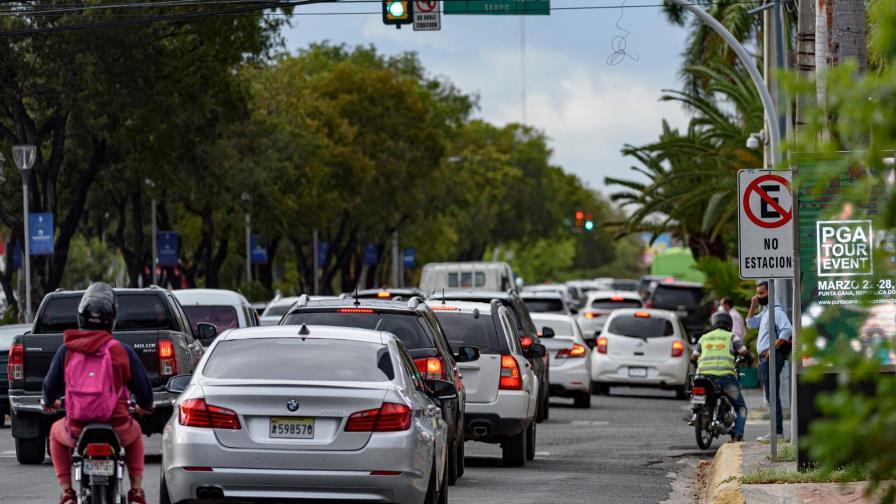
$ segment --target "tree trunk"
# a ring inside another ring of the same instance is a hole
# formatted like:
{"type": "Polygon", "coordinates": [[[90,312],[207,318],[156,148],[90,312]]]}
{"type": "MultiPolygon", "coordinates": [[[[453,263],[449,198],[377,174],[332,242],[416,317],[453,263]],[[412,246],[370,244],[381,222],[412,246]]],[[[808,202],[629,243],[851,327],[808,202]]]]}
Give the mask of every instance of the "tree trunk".
{"type": "Polygon", "coordinates": [[[819,105],[825,107],[827,93],[825,69],[834,67],[849,59],[857,60],[859,71],[864,72],[867,67],[867,60],[865,0],[817,0],[815,21],[815,44],[816,92],[819,105]]]}

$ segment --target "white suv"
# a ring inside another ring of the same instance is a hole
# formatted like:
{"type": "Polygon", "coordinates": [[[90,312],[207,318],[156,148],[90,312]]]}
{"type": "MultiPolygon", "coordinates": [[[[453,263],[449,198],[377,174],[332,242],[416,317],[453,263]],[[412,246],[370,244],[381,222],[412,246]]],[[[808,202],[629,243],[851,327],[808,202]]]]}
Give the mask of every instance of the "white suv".
{"type": "MultiPolygon", "coordinates": [[[[540,385],[522,349],[512,316],[500,302],[495,300],[490,303],[451,301],[429,301],[430,306],[435,313],[453,349],[463,346],[476,346],[480,352],[480,359],[474,362],[457,363],[466,389],[465,424],[465,440],[500,443],[505,466],[523,466],[527,460],[533,460],[535,453],[536,425],[535,421],[540,385]]],[[[544,346],[534,342],[529,350],[530,357],[541,358],[545,352],[544,346]]]]}

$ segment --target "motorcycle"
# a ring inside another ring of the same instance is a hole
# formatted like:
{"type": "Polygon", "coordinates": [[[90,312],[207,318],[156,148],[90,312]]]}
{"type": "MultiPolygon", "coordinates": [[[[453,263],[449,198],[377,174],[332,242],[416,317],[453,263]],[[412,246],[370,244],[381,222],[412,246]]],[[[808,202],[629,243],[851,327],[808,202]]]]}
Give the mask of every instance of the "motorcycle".
{"type": "MultiPolygon", "coordinates": [[[[730,435],[733,431],[737,416],[736,411],[729,398],[719,386],[710,377],[698,374],[693,379],[691,391],[691,405],[694,412],[693,423],[698,446],[702,449],[708,449],[714,440],[720,436],[730,435]]],[[[741,366],[743,359],[737,358],[735,365],[738,370],[741,366]]]]}
{"type": "Polygon", "coordinates": [[[125,465],[122,459],[120,441],[113,427],[107,424],[88,424],[81,432],[73,458],[72,479],[78,482],[78,504],[126,504],[126,494],[122,493],[125,465]]]}

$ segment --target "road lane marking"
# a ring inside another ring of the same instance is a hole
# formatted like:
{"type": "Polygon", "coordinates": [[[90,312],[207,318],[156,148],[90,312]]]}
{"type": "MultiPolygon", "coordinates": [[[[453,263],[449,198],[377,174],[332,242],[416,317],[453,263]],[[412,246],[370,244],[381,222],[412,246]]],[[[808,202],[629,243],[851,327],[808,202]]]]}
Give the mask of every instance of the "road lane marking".
{"type": "Polygon", "coordinates": [[[609,425],[609,421],[602,421],[580,420],[575,420],[570,422],[571,425],[586,426],[600,426],[609,425]]]}

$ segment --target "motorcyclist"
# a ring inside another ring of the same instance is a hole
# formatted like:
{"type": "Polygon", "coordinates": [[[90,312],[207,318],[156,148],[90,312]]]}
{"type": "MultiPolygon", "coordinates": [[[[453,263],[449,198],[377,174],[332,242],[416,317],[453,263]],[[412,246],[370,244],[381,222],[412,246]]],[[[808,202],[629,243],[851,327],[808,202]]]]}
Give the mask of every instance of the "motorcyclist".
{"type": "Polygon", "coordinates": [[[753,360],[752,356],[740,338],[735,337],[732,331],[733,321],[730,315],[724,312],[716,312],[711,319],[713,330],[703,335],[694,349],[691,360],[698,365],[697,374],[705,376],[717,384],[720,388],[729,398],[736,412],[737,417],[731,437],[731,442],[739,442],[743,440],[744,429],[746,421],[747,409],[746,404],[740,390],[735,363],[735,355],[740,355],[745,357],[750,364],[753,360]]]}
{"type": "Polygon", "coordinates": [[[85,362],[84,357],[107,359],[99,362],[111,364],[110,373],[102,373],[109,384],[109,393],[118,395],[116,399],[107,397],[103,399],[112,415],[104,421],[114,428],[124,449],[131,485],[127,502],[134,504],[146,504],[142,483],[144,464],[144,450],[141,427],[129,414],[129,389],[136,401],[136,412],[142,415],[150,413],[153,407],[152,389],[147,372],[134,349],[113,339],[111,332],[115,325],[117,310],[114,291],[107,283],[94,283],[84,292],[78,308],[78,330],[65,330],[64,342],[55,355],[43,384],[42,404],[46,413],[54,413],[61,408],[60,397],[65,391],[68,416],[55,422],[50,431],[50,452],[56,475],[62,490],[59,504],[74,504],[78,501],[71,481],[72,451],[83,428],[88,422],[75,418],[75,398],[68,396],[86,383],[82,377],[78,386],[68,382],[79,376],[79,364],[85,362]]]}

